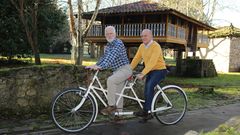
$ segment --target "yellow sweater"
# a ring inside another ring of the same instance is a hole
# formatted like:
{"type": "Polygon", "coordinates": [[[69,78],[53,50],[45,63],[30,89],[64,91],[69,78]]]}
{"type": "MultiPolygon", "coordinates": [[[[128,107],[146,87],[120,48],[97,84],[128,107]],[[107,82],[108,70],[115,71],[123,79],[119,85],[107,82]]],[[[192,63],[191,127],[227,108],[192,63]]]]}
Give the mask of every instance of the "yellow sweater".
{"type": "Polygon", "coordinates": [[[165,62],[163,58],[162,50],[160,46],[157,42],[153,41],[149,47],[147,49],[144,44],[141,44],[138,50],[131,63],[131,66],[133,70],[142,59],[143,59],[145,66],[145,67],[142,72],[142,74],[146,75],[148,73],[153,70],[157,70],[166,69],[165,62]]]}

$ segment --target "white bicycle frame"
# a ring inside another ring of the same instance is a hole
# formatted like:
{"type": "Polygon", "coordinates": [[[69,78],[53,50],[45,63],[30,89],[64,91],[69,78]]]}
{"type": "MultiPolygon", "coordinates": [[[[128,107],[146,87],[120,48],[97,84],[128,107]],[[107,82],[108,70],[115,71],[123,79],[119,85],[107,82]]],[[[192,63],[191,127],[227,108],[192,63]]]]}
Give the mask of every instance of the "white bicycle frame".
{"type": "MultiPolygon", "coordinates": [[[[107,103],[103,100],[103,98],[96,92],[99,91],[103,93],[105,98],[107,99],[107,90],[105,90],[102,86],[102,85],[97,76],[99,72],[100,71],[96,71],[90,84],[88,88],[78,87],[81,89],[85,91],[87,91],[86,92],[83,97],[83,99],[76,107],[71,110],[73,111],[77,111],[82,106],[85,101],[85,100],[89,93],[94,99],[95,104],[96,103],[96,110],[98,113],[98,103],[95,97],[96,95],[97,97],[105,107],[107,107],[107,103]],[[99,87],[94,86],[95,81],[97,83],[99,87]]],[[[133,81],[131,82],[127,80],[125,83],[123,88],[120,93],[117,93],[115,94],[119,96],[116,103],[117,106],[121,98],[125,98],[133,100],[137,102],[142,109],[143,107],[141,103],[141,102],[145,102],[145,101],[139,98],[133,88],[133,84],[134,86],[136,83],[137,78],[135,77],[133,81]],[[127,89],[130,89],[134,96],[132,96],[124,95],[124,91],[127,89]]],[[[159,107],[154,109],[154,102],[152,102],[151,109],[150,113],[151,112],[154,112],[163,111],[171,108],[172,107],[172,103],[170,102],[168,98],[164,93],[162,88],[158,85],[156,87],[158,90],[156,94],[154,96],[152,101],[155,101],[157,97],[158,94],[160,93],[165,101],[168,105],[167,106],[159,107]]],[[[116,112],[115,115],[133,115],[133,111],[129,112],[116,112]]],[[[169,86],[173,86],[175,85],[171,85],[169,86]]],[[[95,120],[97,116],[98,115],[96,115],[95,120]]]]}

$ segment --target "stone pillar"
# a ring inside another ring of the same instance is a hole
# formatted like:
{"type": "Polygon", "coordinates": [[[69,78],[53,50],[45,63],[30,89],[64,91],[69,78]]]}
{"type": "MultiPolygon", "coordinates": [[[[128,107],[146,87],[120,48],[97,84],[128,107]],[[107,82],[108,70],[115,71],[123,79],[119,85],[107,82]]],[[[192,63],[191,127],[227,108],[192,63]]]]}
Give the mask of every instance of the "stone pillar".
{"type": "Polygon", "coordinates": [[[100,53],[99,57],[101,57],[104,53],[104,45],[102,45],[104,44],[100,45],[99,55],[100,53]]]}
{"type": "Polygon", "coordinates": [[[196,56],[197,46],[197,42],[198,38],[197,40],[198,36],[197,30],[198,32],[198,30],[196,26],[194,26],[193,29],[193,38],[192,45],[193,43],[192,48],[193,56],[195,59],[196,56]]]}
{"type": "Polygon", "coordinates": [[[90,44],[90,56],[91,58],[95,58],[95,47],[96,43],[92,43],[94,44],[90,44]]]}
{"type": "Polygon", "coordinates": [[[182,66],[181,68],[182,62],[182,50],[178,49],[176,59],[176,73],[177,75],[181,75],[182,73],[181,74],[182,70],[182,66]]]}

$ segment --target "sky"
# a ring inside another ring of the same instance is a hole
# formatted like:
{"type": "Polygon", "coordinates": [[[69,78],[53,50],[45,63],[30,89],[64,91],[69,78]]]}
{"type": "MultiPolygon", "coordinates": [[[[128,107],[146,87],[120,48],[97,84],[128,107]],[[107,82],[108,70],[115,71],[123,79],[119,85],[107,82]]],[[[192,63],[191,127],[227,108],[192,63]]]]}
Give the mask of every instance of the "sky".
{"type": "Polygon", "coordinates": [[[231,22],[233,25],[234,26],[240,28],[240,0],[220,0],[218,1],[222,3],[224,7],[226,6],[227,8],[223,8],[223,9],[218,7],[216,10],[216,13],[214,17],[214,22],[215,26],[229,26],[231,22]]]}

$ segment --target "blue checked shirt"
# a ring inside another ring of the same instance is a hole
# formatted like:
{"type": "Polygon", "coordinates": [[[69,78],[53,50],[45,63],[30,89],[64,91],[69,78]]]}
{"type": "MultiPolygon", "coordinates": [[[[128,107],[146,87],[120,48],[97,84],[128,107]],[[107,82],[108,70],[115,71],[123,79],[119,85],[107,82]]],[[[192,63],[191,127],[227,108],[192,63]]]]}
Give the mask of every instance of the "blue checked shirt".
{"type": "Polygon", "coordinates": [[[107,43],[107,45],[104,54],[97,63],[96,65],[102,67],[100,68],[105,69],[109,68],[113,70],[114,71],[118,69],[120,67],[129,64],[129,62],[126,51],[125,47],[122,41],[121,40],[116,38],[111,43],[107,43]]]}

